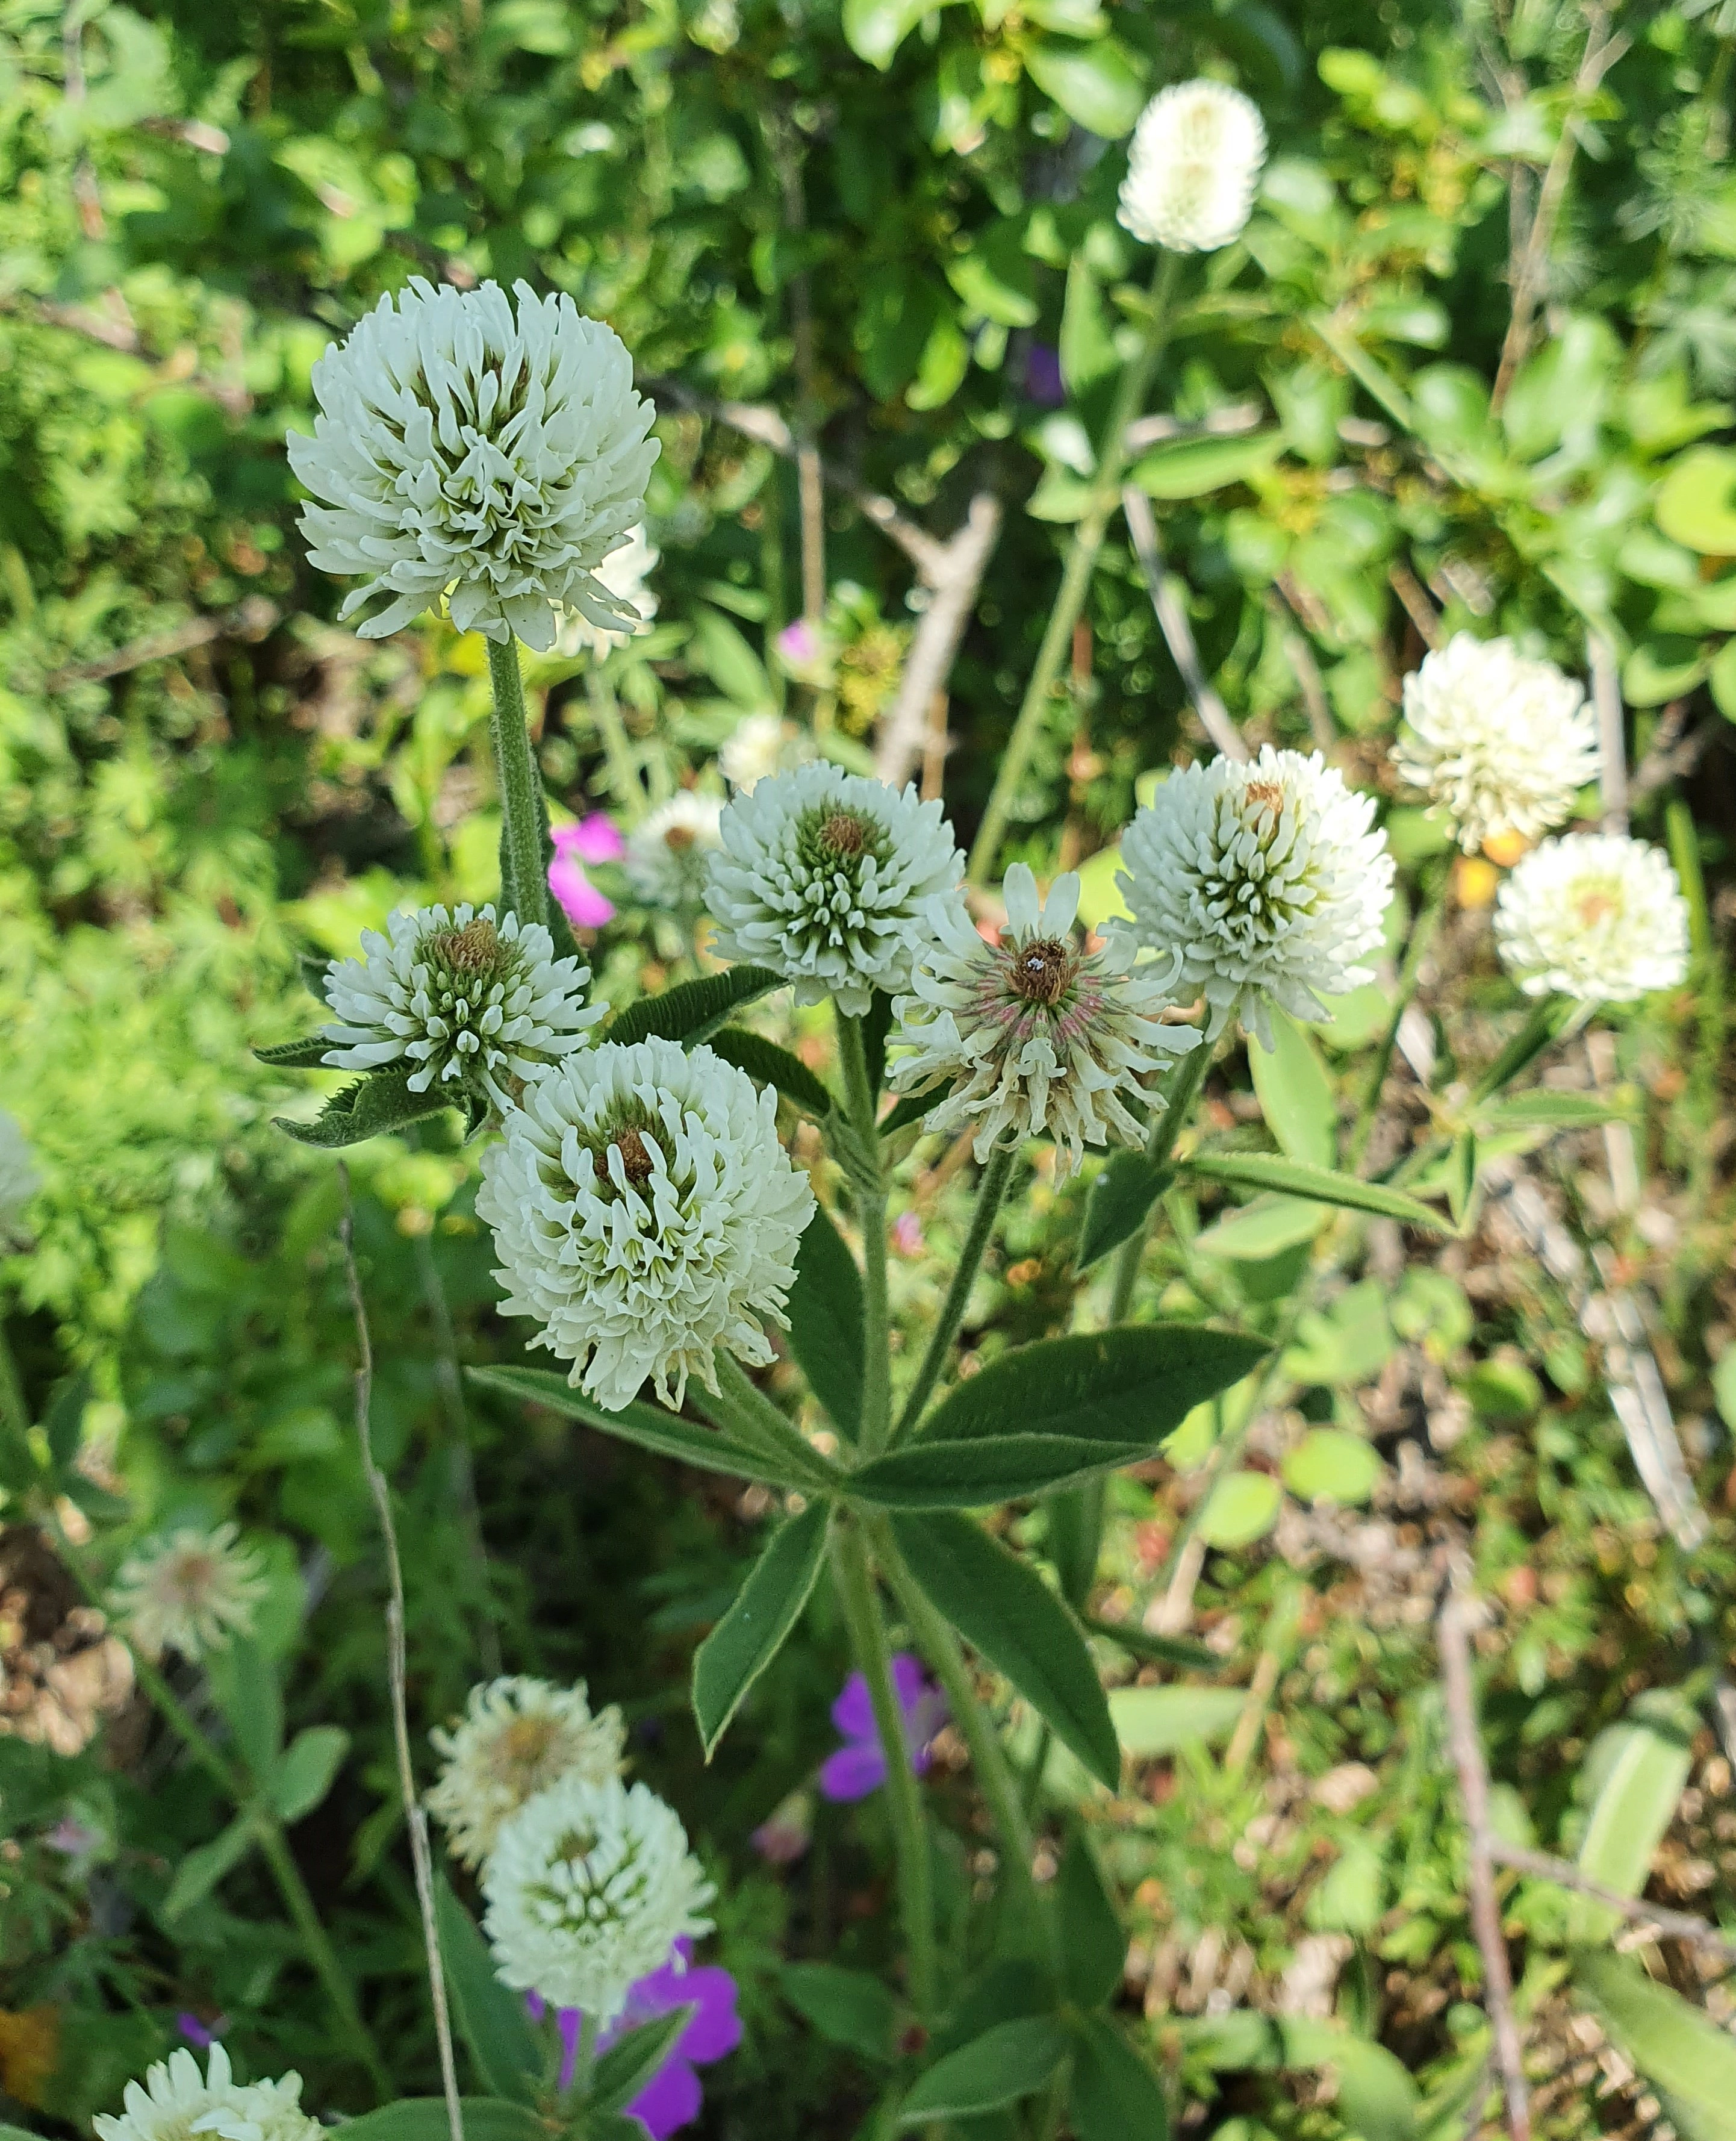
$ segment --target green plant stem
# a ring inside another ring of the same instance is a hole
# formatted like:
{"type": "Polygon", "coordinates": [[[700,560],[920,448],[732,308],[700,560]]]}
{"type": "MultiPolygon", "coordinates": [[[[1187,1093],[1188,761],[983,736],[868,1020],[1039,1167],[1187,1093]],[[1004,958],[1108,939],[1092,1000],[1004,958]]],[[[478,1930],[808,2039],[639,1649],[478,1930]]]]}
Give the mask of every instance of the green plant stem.
{"type": "Polygon", "coordinates": [[[27,1435],[31,1423],[21,1379],[6,1330],[3,1316],[0,1316],[0,1430],[19,1440],[21,1444],[27,1435]]]}
{"type": "Polygon", "coordinates": [[[1366,1082],[1345,1160],[1348,1172],[1359,1174],[1374,1128],[1402,1019],[1415,995],[1419,982],[1423,963],[1437,933],[1444,910],[1446,879],[1443,876],[1413,925],[1392,1008],[1366,1082]]]}
{"type": "Polygon", "coordinates": [[[593,2013],[587,2011],[582,2015],[578,2042],[576,2047],[572,2087],[575,2101],[582,2104],[589,2091],[594,2071],[600,2029],[599,2020],[593,2013]]]}
{"type": "Polygon", "coordinates": [[[1120,485],[1128,457],[1126,431],[1143,407],[1168,334],[1180,257],[1164,252],[1153,276],[1148,322],[1139,348],[1124,369],[1100,450],[1089,508],[1075,529],[1055,604],[973,847],[967,874],[969,883],[979,885],[992,874],[1011,812],[1084,602],[1109,522],[1119,504],[1120,485]]]}
{"type": "Polygon", "coordinates": [[[603,748],[610,788],[617,805],[630,829],[647,815],[647,802],[632,745],[613,689],[599,662],[593,659],[586,672],[586,688],[592,716],[603,748]]]}
{"type": "Polygon", "coordinates": [[[503,816],[500,856],[503,906],[524,923],[547,924],[548,916],[547,884],[548,851],[540,780],[530,745],[526,706],[516,641],[502,645],[489,638],[486,642],[492,693],[490,727],[503,816]]]}
{"type": "Polygon", "coordinates": [[[260,1807],[254,1814],[261,1847],[312,1966],[344,2025],[344,2032],[383,2099],[391,2099],[396,2091],[360,2011],[354,1992],[322,1923],[316,1907],[276,1815],[260,1807]]]}
{"type": "MultiPolygon", "coordinates": [[[[1214,1052],[1211,1041],[1203,1038],[1175,1064],[1163,1087],[1164,1106],[1153,1110],[1146,1146],[1146,1157],[1156,1167],[1168,1162],[1204,1083],[1214,1052]]],[[[1118,1251],[1109,1318],[1111,1327],[1127,1320],[1150,1228],[1150,1217],[1118,1251]]]]}
{"type": "Polygon", "coordinates": [[[873,1090],[869,1077],[862,1021],[840,1013],[837,1020],[838,1043],[850,1122],[868,1173],[853,1183],[863,1250],[864,1358],[861,1445],[864,1458],[878,1454],[886,1447],[890,1422],[890,1325],[886,1248],[886,1198],[873,1090]]]}
{"type": "Polygon", "coordinates": [[[924,1356],[890,1439],[894,1444],[916,1425],[929,1395],[944,1371],[966,1308],[975,1280],[993,1230],[1017,1154],[1014,1147],[1002,1144],[994,1149],[978,1183],[970,1228],[924,1356]]]}
{"type": "Polygon", "coordinates": [[[706,1394],[704,1402],[723,1414],[722,1424],[732,1428],[739,1440],[805,1474],[814,1492],[837,1491],[844,1484],[842,1477],[751,1381],[734,1356],[720,1346],[713,1355],[721,1395],[706,1394]]]}
{"type": "Polygon", "coordinates": [[[901,1915],[907,1952],[909,1995],[920,2015],[931,2016],[937,2004],[938,1973],[935,1934],[932,1872],[925,1814],[911,1762],[893,1676],[891,1651],[863,1530],[858,1523],[847,1520],[838,1524],[834,1535],[834,1562],[839,1596],[855,1656],[866,1681],[887,1769],[886,1799],[893,1833],[901,1915]]]}

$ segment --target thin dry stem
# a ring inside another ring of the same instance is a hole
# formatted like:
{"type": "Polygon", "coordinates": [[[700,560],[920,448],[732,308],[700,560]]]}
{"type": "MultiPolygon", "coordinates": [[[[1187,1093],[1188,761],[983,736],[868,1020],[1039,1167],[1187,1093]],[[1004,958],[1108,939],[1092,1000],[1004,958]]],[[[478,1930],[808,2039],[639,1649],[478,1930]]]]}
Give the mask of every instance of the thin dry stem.
{"type": "Polygon", "coordinates": [[[1662,1935],[1705,1947],[1736,1963],[1736,1943],[1715,1927],[1693,1915],[1615,1891],[1585,1873],[1571,1862],[1490,1837],[1489,1854],[1496,1863],[1583,1895],[1621,1914],[1632,1923],[1653,1927],[1662,1935]]]}
{"type": "Polygon", "coordinates": [[[1247,760],[1250,753],[1222,699],[1205,676],[1184,606],[1176,595],[1168,577],[1154,514],[1147,495],[1131,482],[1122,488],[1123,510],[1157,619],[1172,657],[1210,741],[1219,753],[1232,760],[1247,760]]]}

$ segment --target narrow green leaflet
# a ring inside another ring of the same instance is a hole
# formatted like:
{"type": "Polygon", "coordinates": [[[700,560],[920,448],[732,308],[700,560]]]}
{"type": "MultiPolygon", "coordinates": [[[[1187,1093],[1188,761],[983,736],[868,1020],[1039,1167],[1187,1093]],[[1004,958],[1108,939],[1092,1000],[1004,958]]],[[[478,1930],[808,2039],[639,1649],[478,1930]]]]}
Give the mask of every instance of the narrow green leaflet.
{"type": "Polygon", "coordinates": [[[742,1028],[725,1026],[710,1037],[708,1045],[716,1055],[741,1069],[760,1083],[768,1084],[815,1120],[824,1120],[833,1111],[835,1100],[825,1085],[793,1053],[761,1036],[742,1028]]]}
{"type": "Polygon", "coordinates": [[[786,1963],[779,1976],[787,2001],[820,2035],[873,2063],[889,2063],[896,2055],[898,2015],[893,1996],[880,1978],[871,1974],[822,1962],[786,1963]]]}
{"type": "Polygon", "coordinates": [[[1056,1883],[1061,1937],[1062,1978],[1068,1997],[1083,2008],[1094,2008],[1109,2003],[1121,1985],[1128,1942],[1084,1825],[1076,1823],[1068,1840],[1056,1883]]]}
{"type": "Polygon", "coordinates": [[[752,1684],[771,1661],[794,1626],[807,1602],[824,1556],[830,1504],[818,1500],[779,1525],[721,1620],[698,1648],[693,1665],[691,1702],[707,1762],[752,1684]]]}
{"type": "Polygon", "coordinates": [[[1290,1159],[1329,1169],[1336,1154],[1337,1110],[1332,1086],[1315,1041],[1301,1022],[1274,1007],[1271,1012],[1274,1049],[1270,1052],[1252,1039],[1247,1050],[1249,1069],[1265,1121],[1279,1146],[1290,1159]]]}
{"type": "MultiPolygon", "coordinates": [[[[1629,1897],[1640,1894],[1650,1875],[1653,1857],[1670,1824],[1689,1774],[1692,1741],[1698,1721],[1689,1705],[1667,1691],[1654,1691],[1637,1700],[1627,1716],[1598,1735],[1588,1754],[1584,1769],[1595,1794],[1576,1860],[1579,1869],[1604,1886],[1629,1897]]],[[[1606,1938],[1623,1922],[1619,1912],[1587,1897],[1573,1897],[1566,1937],[1576,1945],[1606,1938]]]]}
{"type": "Polygon", "coordinates": [[[1137,1624],[1110,1622],[1087,1614],[1080,1614],[1081,1624],[1089,1633],[1113,1641],[1136,1657],[1190,1671],[1222,1671],[1226,1661],[1203,1646],[1173,1637],[1149,1633],[1137,1624]]]}
{"type": "Polygon", "coordinates": [[[436,1875],[435,1912],[444,1973],[458,2029],[470,2052],[479,2079],[491,2091],[526,2105],[534,2102],[534,2082],[543,2069],[542,2053],[520,1997],[500,1983],[483,1937],[443,1875],[436,1875]]]}
{"type": "Polygon", "coordinates": [[[299,1820],[324,1801],[350,1745],[350,1735],[343,1728],[332,1725],[310,1726],[299,1732],[275,1767],[270,1783],[270,1797],[279,1819],[288,1824],[299,1820]]]}
{"type": "Polygon", "coordinates": [[[1596,1127],[1609,1122],[1635,1120],[1635,1105],[1600,1098],[1586,1093],[1538,1089],[1487,1105],[1478,1111],[1478,1124],[1491,1132],[1517,1129],[1566,1130],[1596,1127]]]}
{"type": "MultiPolygon", "coordinates": [[[[302,1143],[323,1149],[341,1149],[399,1129],[464,1103],[435,1090],[419,1092],[410,1090],[408,1067],[395,1066],[373,1073],[344,1089],[327,1100],[319,1116],[310,1123],[275,1117],[274,1125],[302,1143]]],[[[467,1133],[478,1126],[478,1110],[473,1103],[467,1114],[467,1133]]]]}
{"type": "Polygon", "coordinates": [[[697,2010],[686,2004],[626,2033],[598,2060],[587,2108],[598,2114],[618,2111],[632,2101],[661,2070],[697,2010]]]}
{"type": "MultiPolygon", "coordinates": [[[[442,2097],[405,2099],[343,2122],[347,2141],[450,2141],[450,2129],[446,2100],[442,2097]]],[[[460,2099],[465,2141],[548,2141],[548,2129],[534,2111],[525,2105],[494,2098],[460,2099]]]]}
{"type": "Polygon", "coordinates": [[[1149,1454],[1150,1441],[1118,1445],[1070,1435],[1011,1434],[948,1441],[924,1436],[862,1467],[848,1476],[851,1495],[882,1507],[913,1510],[979,1508],[1008,1500],[1040,1497],[1149,1454]]]}
{"type": "Polygon", "coordinates": [[[1445,1186],[1450,1214],[1456,1227],[1463,1228],[1476,1189],[1478,1159],[1478,1141],[1474,1132],[1463,1130],[1454,1137],[1445,1169],[1445,1186]]]}
{"type": "Polygon", "coordinates": [[[928,1415],[917,1440],[954,1440],[1008,1433],[1062,1435],[1151,1449],[1197,1405],[1243,1378],[1270,1351],[1262,1339],[1197,1324],[1161,1322],[1055,1339],[1013,1351],[948,1392],[928,1415]]]}
{"type": "Polygon", "coordinates": [[[688,1047],[708,1040],[735,1010],[783,985],[783,977],[766,968],[743,964],[681,984],[660,996],[645,999],[623,1011],[604,1031],[603,1039],[627,1046],[652,1036],[674,1040],[688,1047]]]}
{"type": "Polygon", "coordinates": [[[938,2060],[912,2087],[899,2110],[899,2124],[907,2127],[942,2118],[966,2117],[1019,2101],[1048,2085],[1068,2053],[1068,2037],[1060,2023],[1047,2015],[1001,2022],[965,2046],[938,2060]]]}
{"type": "Polygon", "coordinates": [[[1244,1153],[1197,1152],[1181,1164],[1183,1169],[1198,1177],[1259,1191],[1270,1191],[1393,1218],[1406,1224],[1439,1233],[1451,1232],[1450,1223],[1441,1214],[1404,1193],[1339,1173],[1273,1155],[1244,1153]]]}
{"type": "Polygon", "coordinates": [[[1031,1568],[967,1518],[952,1514],[894,1515],[890,1519],[898,1547],[922,1590],[964,1637],[1039,1710],[1065,1745],[1112,1791],[1120,1784],[1120,1752],[1104,1693],[1079,1630],[1070,1612],[1031,1568]]]}
{"type": "Polygon", "coordinates": [[[325,1056],[335,1045],[321,1033],[293,1041],[265,1047],[255,1047],[252,1051],[257,1061],[269,1066],[288,1068],[325,1068],[325,1056]]]}
{"type": "Polygon", "coordinates": [[[736,1443],[727,1435],[686,1420],[637,1400],[617,1413],[605,1410],[550,1371],[507,1366],[481,1366],[467,1369],[468,1377],[478,1385],[543,1406],[656,1453],[709,1470],[765,1481],[782,1487],[814,1488],[819,1472],[800,1471],[736,1443]]]}
{"type": "Polygon", "coordinates": [[[865,1326],[861,1277],[853,1255],[824,1208],[818,1208],[798,1247],[795,1280],[787,1299],[790,1347],[813,1391],[840,1431],[853,1442],[858,1436],[864,1371],[865,1326]]]}
{"type": "Polygon", "coordinates": [[[268,1783],[277,1769],[283,1748],[283,1705],[278,1671],[252,1637],[238,1637],[211,1657],[208,1670],[212,1693],[234,1733],[235,1744],[252,1774],[262,1783],[268,1783]]]}
{"type": "Polygon", "coordinates": [[[238,1815],[209,1843],[194,1848],[183,1857],[160,1909],[164,1920],[172,1922],[204,1900],[219,1883],[244,1858],[258,1839],[258,1832],[250,1816],[238,1815]]]}
{"type": "Polygon", "coordinates": [[[1092,1185],[1075,1258],[1075,1267],[1082,1272],[1141,1229],[1157,1198],[1173,1177],[1173,1169],[1156,1164],[1140,1153],[1121,1152],[1113,1156],[1092,1185]]]}
{"type": "Polygon", "coordinates": [[[1068,2101],[1077,2141],[1168,2141],[1169,2124],[1166,2099],[1158,2079],[1111,2021],[1103,2015],[1087,2015],[1075,2024],[1068,2101]]]}
{"type": "Polygon", "coordinates": [[[1684,2141],[1736,2141],[1736,2041],[1707,2015],[1666,1986],[1653,1981],[1635,1961],[1605,1950],[1581,1950],[1573,1956],[1573,1986],[1590,2002],[1611,2040],[1655,2089],[1666,2117],[1684,2141]]]}

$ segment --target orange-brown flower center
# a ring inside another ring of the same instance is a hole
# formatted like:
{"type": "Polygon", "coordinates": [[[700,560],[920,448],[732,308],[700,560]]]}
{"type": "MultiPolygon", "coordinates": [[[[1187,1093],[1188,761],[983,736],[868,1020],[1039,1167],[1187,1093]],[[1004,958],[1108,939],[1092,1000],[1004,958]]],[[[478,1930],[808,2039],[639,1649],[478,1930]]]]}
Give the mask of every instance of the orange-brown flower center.
{"type": "Polygon", "coordinates": [[[1033,940],[1016,952],[1011,967],[1011,980],[1016,992],[1030,1002],[1052,1007],[1060,1000],[1071,978],[1076,962],[1071,947],[1055,938],[1033,940]]]}
{"type": "Polygon", "coordinates": [[[442,932],[433,939],[430,947],[448,967],[460,972],[481,972],[494,964],[499,953],[499,936],[494,924],[485,918],[477,917],[460,929],[442,932]]]}
{"type": "Polygon", "coordinates": [[[820,828],[820,840],[838,857],[853,857],[861,853],[865,844],[865,829],[860,817],[852,812],[838,811],[829,814],[820,828]]]}
{"type": "MultiPolygon", "coordinates": [[[[653,1171],[653,1161],[638,1130],[630,1125],[622,1127],[609,1142],[622,1155],[624,1170],[629,1181],[637,1188],[649,1179],[653,1171]]],[[[607,1183],[611,1178],[607,1156],[608,1145],[598,1149],[593,1155],[594,1173],[600,1182],[607,1183]]]]}

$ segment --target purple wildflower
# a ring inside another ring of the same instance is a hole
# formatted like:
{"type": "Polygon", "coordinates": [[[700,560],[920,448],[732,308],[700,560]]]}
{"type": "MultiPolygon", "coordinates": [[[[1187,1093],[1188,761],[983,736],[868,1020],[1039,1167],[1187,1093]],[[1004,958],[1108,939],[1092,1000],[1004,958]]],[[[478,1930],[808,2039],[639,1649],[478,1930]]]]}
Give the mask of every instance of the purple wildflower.
{"type": "Polygon", "coordinates": [[[625,842],[618,829],[604,813],[594,811],[578,824],[555,829],[551,834],[556,854],[548,872],[548,884],[573,926],[579,928],[598,929],[615,915],[615,906],[590,883],[584,865],[617,862],[625,853],[625,842]]]}
{"type": "MultiPolygon", "coordinates": [[[[857,1671],[848,1677],[832,1710],[832,1720],[847,1743],[828,1758],[819,1771],[819,1788],[824,1796],[834,1802],[856,1800],[870,1794],[886,1781],[887,1766],[876,1729],[868,1690],[863,1676],[857,1671]]],[[[893,1675],[912,1771],[921,1776],[930,1765],[933,1740],[949,1715],[944,1696],[927,1678],[917,1658],[900,1652],[893,1659],[893,1675]]]]}
{"type": "Polygon", "coordinates": [[[778,633],[775,642],[776,652],[787,662],[795,665],[810,664],[819,658],[821,649],[818,636],[804,619],[797,619],[778,633]]]}
{"type": "Polygon", "coordinates": [[[209,2026],[191,2011],[184,2011],[177,2015],[177,2025],[182,2036],[199,2050],[208,2050],[217,2041],[226,2025],[226,2018],[219,2016],[209,2026]]]}
{"type": "Polygon", "coordinates": [[[1043,342],[1033,342],[1029,347],[1025,363],[1025,387],[1028,398],[1043,406],[1054,407],[1063,406],[1068,398],[1058,349],[1043,342]]]}

